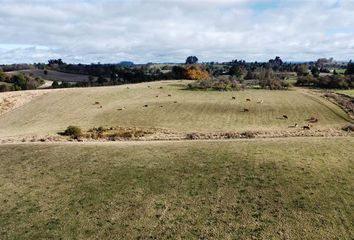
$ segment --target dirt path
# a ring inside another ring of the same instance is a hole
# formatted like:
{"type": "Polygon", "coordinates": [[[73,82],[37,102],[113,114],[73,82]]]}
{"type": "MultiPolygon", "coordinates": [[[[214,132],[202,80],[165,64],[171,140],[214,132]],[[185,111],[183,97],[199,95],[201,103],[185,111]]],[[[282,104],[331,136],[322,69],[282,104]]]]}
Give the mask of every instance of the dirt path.
{"type": "MultiPolygon", "coordinates": [[[[210,139],[188,140],[165,140],[143,141],[127,141],[105,142],[79,142],[75,141],[71,142],[70,141],[62,142],[18,142],[0,144],[0,146],[25,145],[67,145],[98,146],[107,146],[112,145],[124,147],[127,146],[152,145],[168,144],[187,143],[211,143],[234,142],[272,142],[284,140],[290,141],[298,139],[309,139],[309,137],[293,137],[289,139],[289,137],[279,137],[277,138],[265,138],[243,139],[210,139]]],[[[311,139],[345,139],[352,138],[349,136],[337,136],[333,137],[311,137],[311,139]]]]}

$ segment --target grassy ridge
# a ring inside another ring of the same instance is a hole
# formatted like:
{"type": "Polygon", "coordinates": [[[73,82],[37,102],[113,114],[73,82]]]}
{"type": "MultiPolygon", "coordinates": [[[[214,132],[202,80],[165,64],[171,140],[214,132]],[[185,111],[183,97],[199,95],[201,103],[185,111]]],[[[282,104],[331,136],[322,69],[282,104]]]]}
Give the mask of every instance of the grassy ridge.
{"type": "Polygon", "coordinates": [[[341,93],[349,96],[354,97],[354,90],[341,90],[336,92],[341,93]]]}
{"type": "Polygon", "coordinates": [[[354,235],[354,218],[352,212],[354,205],[354,164],[352,156],[353,138],[336,139],[299,139],[222,142],[199,142],[177,143],[81,145],[77,144],[47,145],[24,145],[0,146],[0,239],[110,239],[119,237],[124,239],[171,238],[199,239],[198,238],[232,239],[352,239],[354,235]]]}
{"type": "Polygon", "coordinates": [[[203,132],[226,131],[261,130],[285,130],[295,123],[301,125],[306,123],[306,119],[313,116],[319,119],[318,128],[324,128],[339,127],[347,123],[348,117],[341,109],[321,98],[298,90],[288,91],[250,90],[236,92],[214,92],[192,91],[183,90],[185,84],[178,81],[169,81],[131,85],[129,90],[124,86],[81,89],[68,89],[52,92],[36,99],[30,103],[0,117],[0,136],[7,136],[25,134],[48,133],[52,134],[64,129],[69,125],[77,125],[85,128],[98,127],[125,126],[123,127],[135,126],[165,128],[176,131],[196,131],[203,132]],[[289,121],[277,119],[285,114],[289,116],[289,121]],[[258,104],[256,100],[263,100],[264,104],[258,104]],[[250,112],[243,112],[244,108],[248,108],[250,112]],[[252,102],[246,102],[246,98],[250,98],[252,102]],[[124,111],[116,110],[124,106],[124,111]],[[100,105],[93,105],[97,100],[100,105]],[[237,100],[231,100],[234,95],[237,100]],[[148,84],[152,86],[152,89],[148,88],[148,84]],[[147,104],[147,108],[142,107],[147,104]]]}

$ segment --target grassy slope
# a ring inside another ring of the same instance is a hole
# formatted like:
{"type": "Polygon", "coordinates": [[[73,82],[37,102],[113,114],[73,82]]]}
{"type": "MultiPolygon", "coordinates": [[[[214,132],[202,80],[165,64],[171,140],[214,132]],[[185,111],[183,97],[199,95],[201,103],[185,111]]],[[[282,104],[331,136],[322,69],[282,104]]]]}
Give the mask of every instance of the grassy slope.
{"type": "Polygon", "coordinates": [[[337,92],[348,95],[349,96],[354,97],[354,90],[339,90],[341,91],[337,91],[337,92]]]}
{"type": "Polygon", "coordinates": [[[103,239],[122,238],[126,239],[149,238],[160,239],[169,237],[191,239],[197,238],[234,239],[352,239],[354,235],[354,161],[352,157],[353,138],[331,139],[314,139],[265,140],[225,142],[203,142],[132,144],[106,144],[18,145],[0,146],[0,239],[103,239]]]}
{"type": "Polygon", "coordinates": [[[287,91],[250,90],[238,92],[215,92],[189,91],[183,90],[180,82],[176,81],[175,83],[155,83],[131,85],[129,90],[126,86],[76,89],[67,89],[50,93],[36,99],[30,103],[0,117],[0,136],[41,133],[41,134],[52,133],[65,129],[69,125],[76,125],[86,128],[102,126],[106,127],[117,126],[134,126],[166,128],[177,131],[201,131],[205,132],[222,131],[265,130],[285,130],[295,123],[305,124],[305,120],[311,116],[317,117],[320,121],[317,126],[321,128],[339,127],[346,123],[347,115],[338,107],[316,96],[304,93],[298,90],[287,91]],[[284,114],[289,115],[289,121],[276,119],[284,114]],[[256,104],[257,99],[263,99],[265,104],[256,104]],[[240,112],[245,108],[250,108],[250,113],[240,112]],[[102,106],[93,105],[94,101],[99,101],[102,106]],[[245,98],[252,98],[252,103],[246,102],[245,98]],[[127,108],[123,111],[116,110],[123,106],[127,108]],[[143,104],[149,104],[149,108],[143,108],[143,104]],[[231,96],[236,96],[237,100],[232,100],[231,96]],[[146,87],[151,84],[152,90],[146,87]],[[167,97],[170,93],[173,97],[167,97]],[[164,86],[163,90],[158,88],[164,86]],[[154,97],[159,94],[159,98],[154,97]]]}
{"type": "Polygon", "coordinates": [[[5,82],[1,82],[0,80],[0,85],[12,86],[13,84],[5,82]]]}

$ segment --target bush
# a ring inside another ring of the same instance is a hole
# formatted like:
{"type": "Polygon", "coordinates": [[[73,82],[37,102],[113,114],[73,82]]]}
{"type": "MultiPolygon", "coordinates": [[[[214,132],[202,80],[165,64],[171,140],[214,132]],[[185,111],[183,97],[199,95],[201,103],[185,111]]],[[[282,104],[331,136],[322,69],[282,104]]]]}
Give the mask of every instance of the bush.
{"type": "Polygon", "coordinates": [[[68,126],[66,130],[64,131],[63,135],[65,136],[69,136],[73,138],[73,139],[77,139],[81,137],[83,135],[82,132],[81,128],[80,128],[76,126],[68,126]]]}
{"type": "Polygon", "coordinates": [[[188,84],[188,88],[190,89],[203,90],[207,90],[226,91],[238,91],[244,88],[244,87],[239,81],[235,80],[231,77],[232,78],[227,78],[224,76],[219,76],[221,77],[214,78],[207,80],[202,80],[198,81],[188,84]]]}
{"type": "Polygon", "coordinates": [[[195,140],[200,138],[200,135],[197,133],[189,133],[186,135],[186,139],[193,140],[195,140]]]}
{"type": "Polygon", "coordinates": [[[241,133],[241,137],[244,138],[250,138],[248,139],[252,138],[255,138],[255,134],[254,133],[250,131],[246,131],[246,132],[241,133]]]}
{"type": "Polygon", "coordinates": [[[354,132],[354,124],[350,124],[352,125],[348,125],[342,128],[343,131],[352,132],[354,132]]]}
{"type": "Polygon", "coordinates": [[[6,86],[8,85],[0,84],[0,92],[5,92],[10,90],[10,87],[6,86]]]}

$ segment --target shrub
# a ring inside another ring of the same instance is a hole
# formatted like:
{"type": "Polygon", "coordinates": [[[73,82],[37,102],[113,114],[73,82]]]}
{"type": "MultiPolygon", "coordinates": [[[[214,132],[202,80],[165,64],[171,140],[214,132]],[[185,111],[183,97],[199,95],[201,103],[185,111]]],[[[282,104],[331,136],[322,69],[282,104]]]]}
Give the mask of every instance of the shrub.
{"type": "Polygon", "coordinates": [[[82,132],[81,128],[80,128],[76,126],[68,126],[66,130],[64,131],[63,135],[65,136],[69,136],[73,138],[73,139],[77,139],[81,137],[83,135],[82,132]]]}
{"type": "Polygon", "coordinates": [[[348,125],[342,128],[343,131],[352,132],[354,132],[354,124],[350,124],[352,125],[348,125]]]}
{"type": "Polygon", "coordinates": [[[187,139],[191,140],[195,140],[200,138],[200,135],[197,133],[188,133],[186,136],[187,139]]]}
{"type": "Polygon", "coordinates": [[[0,92],[5,92],[10,90],[10,89],[7,85],[3,84],[0,84],[0,92]]]}
{"type": "Polygon", "coordinates": [[[58,88],[59,86],[59,85],[58,81],[53,81],[52,86],[52,88],[58,88]]]}
{"type": "Polygon", "coordinates": [[[254,133],[250,131],[246,131],[246,132],[241,133],[241,137],[244,138],[255,138],[255,134],[254,133]]]}
{"type": "Polygon", "coordinates": [[[198,81],[188,84],[188,88],[190,89],[205,90],[228,91],[238,91],[244,88],[244,86],[238,81],[233,79],[232,77],[228,78],[224,76],[218,76],[220,77],[210,79],[208,80],[202,80],[198,81]]]}

